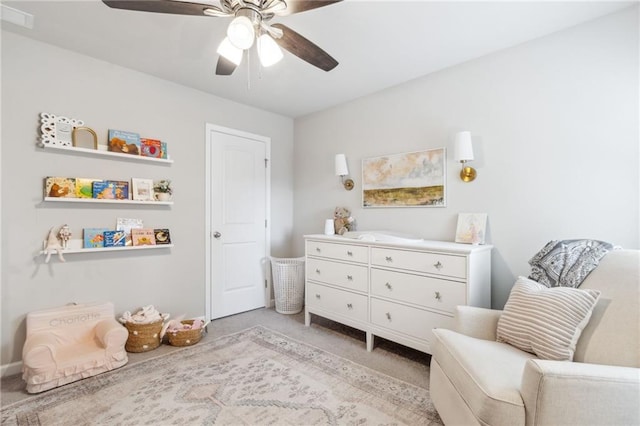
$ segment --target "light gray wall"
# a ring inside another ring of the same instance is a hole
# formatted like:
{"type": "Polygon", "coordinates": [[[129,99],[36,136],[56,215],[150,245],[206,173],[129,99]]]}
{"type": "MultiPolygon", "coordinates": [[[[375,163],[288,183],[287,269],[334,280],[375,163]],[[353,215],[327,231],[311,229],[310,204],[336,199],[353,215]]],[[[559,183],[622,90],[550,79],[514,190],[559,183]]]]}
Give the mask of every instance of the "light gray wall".
{"type": "Polygon", "coordinates": [[[209,122],[271,138],[272,176],[272,255],[289,257],[293,218],[293,119],[239,104],[3,31],[2,38],[2,336],[1,361],[3,365],[20,360],[25,329],[24,320],[26,312],[76,301],[113,301],[119,314],[151,303],[164,312],[194,316],[204,315],[205,303],[204,167],[205,123],[209,122]],[[98,133],[103,143],[109,128],[132,131],[168,142],[170,155],[176,161],[170,166],[44,152],[36,147],[41,111],[81,119],[98,133]],[[170,228],[176,248],[165,250],[69,255],[65,264],[54,259],[47,265],[36,255],[50,227],[68,223],[75,237],[80,237],[82,228],[114,225],[117,217],[142,218],[149,226],[170,228]],[[126,179],[131,177],[168,178],[173,180],[175,204],[170,208],[148,208],[137,206],[42,204],[43,178],[50,175],[126,179]]]}
{"type": "Polygon", "coordinates": [[[410,233],[428,239],[453,241],[458,212],[488,212],[488,241],[494,245],[492,264],[492,306],[502,308],[516,276],[529,274],[528,260],[551,239],[597,238],[631,248],[639,247],[639,128],[638,7],[634,8],[444,70],[416,80],[295,121],[295,187],[294,206],[296,255],[304,253],[302,234],[322,232],[324,218],[331,218],[334,206],[349,207],[361,230],[387,229],[410,233]],[[363,209],[361,205],[361,160],[368,157],[437,148],[447,146],[447,208],[363,209]],[[472,131],[478,176],[473,183],[464,183],[458,178],[459,164],[453,161],[452,137],[458,130],[472,131]],[[352,192],[343,190],[333,172],[333,156],[345,152],[356,187],[352,192]]]}

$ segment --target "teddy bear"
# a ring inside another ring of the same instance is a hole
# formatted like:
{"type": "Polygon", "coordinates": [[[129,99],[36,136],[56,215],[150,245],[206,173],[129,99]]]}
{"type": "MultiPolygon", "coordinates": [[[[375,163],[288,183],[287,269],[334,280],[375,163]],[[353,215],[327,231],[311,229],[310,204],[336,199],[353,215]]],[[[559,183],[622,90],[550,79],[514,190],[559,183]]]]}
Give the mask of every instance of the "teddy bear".
{"type": "Polygon", "coordinates": [[[355,219],[351,215],[350,211],[346,208],[342,207],[336,207],[334,211],[334,224],[335,234],[339,235],[343,235],[347,231],[355,230],[355,219]]]}

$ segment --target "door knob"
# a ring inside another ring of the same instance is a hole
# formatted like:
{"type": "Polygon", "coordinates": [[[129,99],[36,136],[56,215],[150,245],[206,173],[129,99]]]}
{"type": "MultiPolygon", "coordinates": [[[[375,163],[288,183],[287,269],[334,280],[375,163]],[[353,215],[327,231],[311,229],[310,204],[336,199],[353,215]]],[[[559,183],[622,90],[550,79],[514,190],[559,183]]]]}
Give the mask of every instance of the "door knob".
{"type": "Polygon", "coordinates": [[[213,235],[214,237],[214,238],[218,239],[220,238],[222,234],[220,232],[216,231],[215,231],[213,235]]]}

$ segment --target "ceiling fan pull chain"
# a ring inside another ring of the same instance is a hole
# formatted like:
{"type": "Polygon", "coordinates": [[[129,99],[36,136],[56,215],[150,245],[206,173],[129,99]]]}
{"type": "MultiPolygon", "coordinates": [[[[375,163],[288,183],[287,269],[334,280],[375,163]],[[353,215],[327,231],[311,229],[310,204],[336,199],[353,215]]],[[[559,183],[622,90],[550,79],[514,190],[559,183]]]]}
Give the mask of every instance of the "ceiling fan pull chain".
{"type": "Polygon", "coordinates": [[[250,91],[251,89],[251,62],[250,57],[251,57],[249,48],[247,51],[246,49],[247,61],[247,90],[250,91]]]}

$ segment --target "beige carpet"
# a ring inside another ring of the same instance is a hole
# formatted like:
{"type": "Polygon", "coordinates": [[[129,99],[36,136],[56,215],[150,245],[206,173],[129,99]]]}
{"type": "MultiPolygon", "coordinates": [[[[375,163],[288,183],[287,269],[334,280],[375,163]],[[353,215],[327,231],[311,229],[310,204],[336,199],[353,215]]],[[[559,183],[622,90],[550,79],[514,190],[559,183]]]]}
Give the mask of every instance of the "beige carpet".
{"type": "Polygon", "coordinates": [[[440,420],[429,399],[428,390],[377,372],[313,346],[292,339],[264,327],[258,326],[189,347],[108,373],[87,379],[2,408],[2,424],[11,425],[111,425],[174,424],[185,425],[206,424],[289,425],[334,424],[377,424],[440,425],[440,420]]]}

